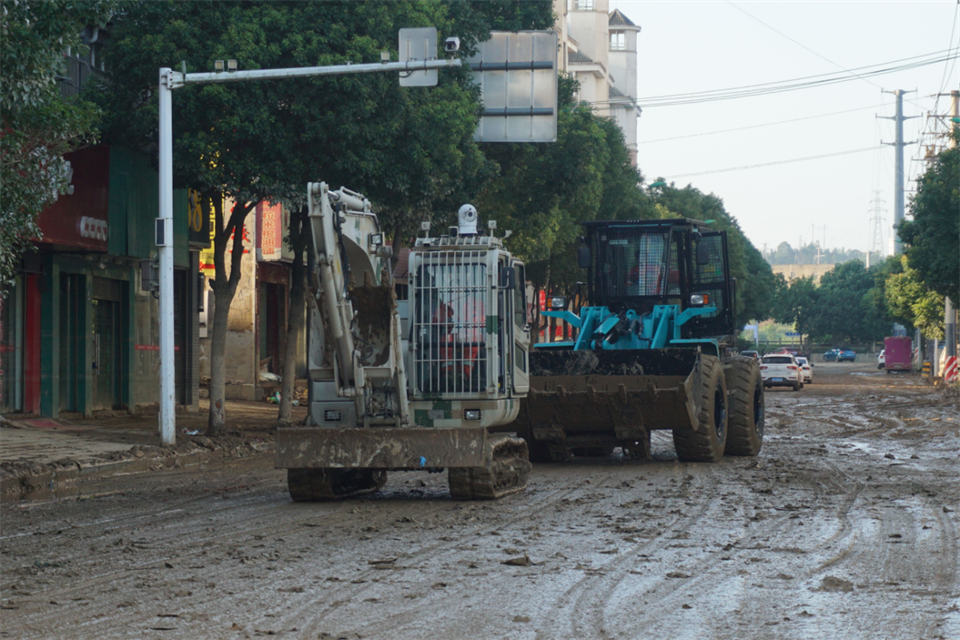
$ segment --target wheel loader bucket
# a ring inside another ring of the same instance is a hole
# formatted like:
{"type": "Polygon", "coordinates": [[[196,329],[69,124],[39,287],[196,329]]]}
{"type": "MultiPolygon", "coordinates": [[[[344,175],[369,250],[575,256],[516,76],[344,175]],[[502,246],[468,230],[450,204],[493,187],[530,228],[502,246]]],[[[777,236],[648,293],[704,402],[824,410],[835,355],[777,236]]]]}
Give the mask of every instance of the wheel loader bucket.
{"type": "Polygon", "coordinates": [[[645,441],[653,429],[699,428],[697,399],[701,396],[700,349],[669,348],[640,351],[604,351],[578,350],[533,352],[530,357],[530,392],[522,402],[519,415],[514,425],[519,435],[533,441],[564,442],[573,446],[576,441],[588,442],[599,437],[623,441],[645,441]]]}

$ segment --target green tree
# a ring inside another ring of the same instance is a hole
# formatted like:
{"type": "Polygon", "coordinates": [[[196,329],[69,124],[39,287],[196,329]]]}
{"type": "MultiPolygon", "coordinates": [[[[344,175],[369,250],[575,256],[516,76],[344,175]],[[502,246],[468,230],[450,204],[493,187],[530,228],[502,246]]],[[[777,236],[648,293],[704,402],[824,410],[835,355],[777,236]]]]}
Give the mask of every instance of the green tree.
{"type": "Polygon", "coordinates": [[[812,277],[800,278],[787,282],[781,274],[775,274],[775,288],[774,319],[778,322],[792,325],[796,331],[800,333],[802,342],[802,336],[810,332],[810,322],[819,301],[819,296],[812,277]]]}
{"type": "Polygon", "coordinates": [[[486,144],[482,149],[496,165],[497,175],[477,197],[476,204],[483,217],[497,220],[499,228],[512,230],[510,249],[528,263],[527,277],[537,285],[556,293],[572,294],[575,282],[583,277],[576,261],[576,241],[582,233],[581,222],[604,218],[616,219],[640,210],[639,174],[631,164],[622,133],[612,120],[597,115],[589,105],[573,103],[576,82],[570,78],[561,77],[558,94],[559,108],[557,142],[541,144],[486,144]]]}
{"type": "Polygon", "coordinates": [[[867,342],[880,339],[889,334],[891,324],[882,295],[877,295],[877,283],[874,274],[866,269],[859,259],[839,264],[821,277],[818,293],[818,302],[810,315],[808,327],[811,338],[823,341],[836,343],[867,342]]]}
{"type": "MultiPolygon", "coordinates": [[[[228,276],[223,255],[230,236],[237,244],[246,214],[263,199],[302,206],[306,182],[321,180],[361,191],[379,205],[385,229],[408,230],[417,213],[446,209],[477,188],[490,168],[472,138],[480,105],[466,69],[442,71],[437,89],[400,88],[395,74],[359,75],[192,86],[178,89],[173,99],[175,184],[198,189],[216,203],[222,193],[236,200],[238,206],[218,217],[215,240],[217,276],[210,284],[216,296],[211,359],[211,433],[224,428],[222,360],[227,316],[239,276],[240,251],[234,251],[228,276]]],[[[104,53],[110,68],[110,80],[101,87],[97,98],[109,113],[105,130],[110,141],[156,152],[157,126],[156,84],[158,67],[186,64],[188,71],[211,70],[216,59],[236,59],[240,69],[280,68],[376,62],[383,50],[392,51],[395,60],[398,28],[435,25],[441,38],[454,32],[463,39],[465,55],[488,35],[490,26],[525,24],[529,28],[551,20],[549,1],[526,3],[484,2],[242,2],[127,2],[113,25],[112,37],[104,53]]]]}
{"type": "Polygon", "coordinates": [[[918,328],[926,338],[943,340],[944,336],[944,296],[927,288],[921,280],[918,271],[912,268],[908,256],[903,256],[898,260],[902,267],[899,273],[890,273],[885,279],[885,297],[889,311],[896,320],[910,329],[918,328]]]}
{"type": "Polygon", "coordinates": [[[726,211],[722,199],[713,194],[705,194],[690,185],[681,189],[668,185],[660,188],[653,197],[654,202],[661,212],[666,211],[674,215],[709,222],[711,229],[727,232],[730,273],[737,283],[737,302],[735,312],[735,320],[740,326],[750,320],[761,321],[771,316],[775,289],[775,283],[772,270],[760,253],[743,233],[736,218],[726,211]]]}
{"type": "Polygon", "coordinates": [[[41,235],[36,216],[67,189],[68,173],[63,155],[95,140],[95,123],[98,111],[87,101],[62,98],[57,78],[66,74],[64,54],[69,50],[80,50],[80,35],[85,26],[102,26],[111,14],[113,2],[106,0],[50,0],[42,2],[3,0],[0,6],[0,161],[0,295],[11,282],[21,255],[30,245],[30,239],[41,235]]]}
{"type": "Polygon", "coordinates": [[[952,137],[959,145],[940,153],[919,180],[916,194],[911,198],[910,211],[913,219],[902,222],[899,228],[899,236],[906,246],[904,252],[909,257],[910,267],[916,271],[917,277],[928,289],[935,291],[941,296],[948,297],[956,303],[960,297],[960,269],[957,264],[960,253],[960,126],[954,126],[952,137]]]}

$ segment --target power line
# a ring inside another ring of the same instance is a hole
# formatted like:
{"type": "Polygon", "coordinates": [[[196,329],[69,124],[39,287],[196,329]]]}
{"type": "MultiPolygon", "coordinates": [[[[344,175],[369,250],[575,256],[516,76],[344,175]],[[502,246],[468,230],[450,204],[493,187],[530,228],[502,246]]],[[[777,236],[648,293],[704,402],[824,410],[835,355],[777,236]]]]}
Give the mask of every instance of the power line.
{"type": "Polygon", "coordinates": [[[743,170],[778,165],[793,163],[859,153],[876,150],[879,146],[873,146],[864,148],[837,152],[778,161],[720,169],[674,175],[663,177],[667,180],[727,172],[743,170]]]}
{"type": "Polygon", "coordinates": [[[878,86],[869,80],[849,70],[817,52],[791,37],[778,30],[735,4],[732,1],[728,0],[729,4],[742,13],[752,19],[809,52],[850,74],[875,86],[878,86]]]}
{"type": "MultiPolygon", "coordinates": [[[[684,105],[757,96],[831,85],[849,81],[856,78],[839,75],[835,72],[828,74],[822,74],[753,85],[681,94],[670,94],[640,98],[636,101],[644,108],[684,105]]],[[[875,76],[908,70],[952,60],[960,57],[960,51],[946,51],[905,58],[901,61],[911,61],[897,66],[881,66],[893,64],[897,61],[866,66],[857,69],[871,69],[863,72],[861,76],[875,76]]]]}
{"type": "Polygon", "coordinates": [[[883,104],[871,106],[862,107],[840,111],[785,120],[714,131],[664,138],[642,141],[638,141],[638,144],[649,144],[659,142],[670,141],[712,135],[778,125],[848,113],[870,109],[875,109],[885,106],[883,104]]]}

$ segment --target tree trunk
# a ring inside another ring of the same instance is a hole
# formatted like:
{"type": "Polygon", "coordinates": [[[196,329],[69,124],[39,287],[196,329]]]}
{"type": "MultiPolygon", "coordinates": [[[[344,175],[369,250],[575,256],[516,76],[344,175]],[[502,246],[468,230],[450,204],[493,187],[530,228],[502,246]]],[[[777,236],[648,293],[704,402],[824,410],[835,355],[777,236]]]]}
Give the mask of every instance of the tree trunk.
{"type": "Polygon", "coordinates": [[[287,333],[283,359],[281,391],[281,397],[279,405],[278,424],[284,425],[291,423],[292,403],[295,392],[297,356],[301,343],[298,339],[304,324],[305,281],[305,268],[303,263],[304,251],[308,244],[307,208],[303,206],[298,212],[291,212],[289,240],[294,256],[291,266],[290,308],[288,316],[287,333]]]}
{"type": "Polygon", "coordinates": [[[221,434],[226,426],[225,403],[225,350],[230,308],[240,280],[243,251],[243,234],[244,224],[247,214],[256,206],[257,202],[235,205],[225,227],[223,221],[223,194],[204,194],[204,199],[208,201],[212,200],[215,214],[214,256],[215,268],[215,278],[211,283],[215,307],[210,351],[211,365],[210,403],[207,434],[213,436],[221,434]],[[229,277],[226,272],[225,257],[227,246],[232,234],[233,238],[229,277]]]}

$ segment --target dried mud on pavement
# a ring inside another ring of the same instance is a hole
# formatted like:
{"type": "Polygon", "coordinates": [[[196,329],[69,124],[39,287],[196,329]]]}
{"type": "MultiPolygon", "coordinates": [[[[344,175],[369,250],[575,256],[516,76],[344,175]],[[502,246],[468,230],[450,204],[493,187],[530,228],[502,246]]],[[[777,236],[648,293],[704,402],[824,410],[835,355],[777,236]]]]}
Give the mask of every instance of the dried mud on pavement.
{"type": "Polygon", "coordinates": [[[759,458],[726,458],[718,464],[678,464],[668,433],[654,436],[655,460],[588,459],[566,464],[534,466],[528,491],[497,502],[455,502],[448,497],[445,475],[394,473],[384,491],[369,499],[329,504],[295,504],[286,494],[285,477],[266,456],[216,463],[199,470],[172,470],[111,479],[83,499],[4,503],[0,533],[0,638],[525,638],[835,638],[894,639],[960,638],[960,565],[957,518],[960,471],[957,396],[922,385],[918,377],[882,375],[867,365],[816,365],[816,382],[799,392],[773,390],[767,393],[767,433],[759,458]]]}

